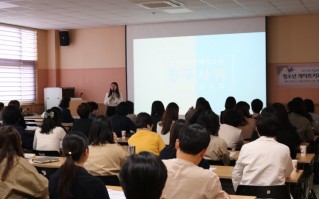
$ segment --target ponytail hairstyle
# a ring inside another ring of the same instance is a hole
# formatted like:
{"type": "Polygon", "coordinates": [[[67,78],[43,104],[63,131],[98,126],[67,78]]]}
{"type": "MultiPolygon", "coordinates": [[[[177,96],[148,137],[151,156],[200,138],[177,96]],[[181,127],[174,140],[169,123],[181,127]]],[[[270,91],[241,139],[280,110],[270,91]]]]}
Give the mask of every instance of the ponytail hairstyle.
{"type": "Polygon", "coordinates": [[[61,166],[59,174],[58,187],[57,192],[58,198],[62,199],[66,199],[73,198],[73,196],[71,190],[75,182],[75,178],[78,172],[78,170],[75,164],[75,162],[77,162],[81,159],[82,155],[88,148],[88,142],[87,137],[83,134],[79,132],[68,134],[64,137],[62,145],[63,153],[66,157],[66,159],[63,165],[61,166]]]}
{"type": "Polygon", "coordinates": [[[7,126],[0,128],[0,164],[6,158],[6,162],[4,170],[2,174],[0,174],[1,180],[2,182],[5,181],[9,174],[11,169],[14,167],[14,160],[15,156],[24,157],[24,154],[23,149],[21,144],[21,140],[19,132],[13,127],[7,126]]]}

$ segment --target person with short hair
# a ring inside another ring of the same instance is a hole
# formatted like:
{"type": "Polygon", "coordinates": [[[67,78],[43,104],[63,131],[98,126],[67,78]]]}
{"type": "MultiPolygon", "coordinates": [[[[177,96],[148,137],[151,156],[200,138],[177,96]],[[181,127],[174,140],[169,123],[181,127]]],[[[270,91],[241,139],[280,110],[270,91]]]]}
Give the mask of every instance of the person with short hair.
{"type": "Polygon", "coordinates": [[[16,129],[10,126],[0,127],[0,198],[4,199],[7,198],[49,198],[48,189],[48,180],[42,175],[38,173],[34,166],[29,163],[27,159],[24,158],[24,153],[23,149],[21,145],[21,139],[20,135],[16,129]]]}
{"type": "Polygon", "coordinates": [[[109,121],[110,120],[112,124],[113,132],[115,132],[117,136],[118,137],[122,138],[122,133],[120,132],[124,131],[126,132],[126,136],[128,137],[132,134],[131,133],[136,131],[136,128],[134,123],[126,116],[128,111],[127,103],[125,102],[120,102],[116,108],[116,113],[111,117],[109,117],[109,121]]]}
{"type": "Polygon", "coordinates": [[[80,117],[80,119],[76,119],[73,124],[72,131],[82,132],[82,133],[88,137],[89,137],[90,130],[91,126],[93,120],[89,118],[90,113],[91,109],[91,106],[87,103],[80,103],[77,108],[77,112],[80,117]]]}
{"type": "Polygon", "coordinates": [[[124,151],[122,147],[118,145],[114,137],[111,124],[105,116],[100,116],[95,120],[93,120],[90,131],[89,138],[89,147],[90,153],[88,159],[84,164],[85,168],[89,171],[89,173],[95,176],[103,176],[118,175],[121,167],[128,156],[128,152],[124,151]]]}
{"type": "Polygon", "coordinates": [[[134,102],[128,100],[127,102],[126,100],[127,108],[127,115],[126,115],[130,120],[131,118],[131,120],[135,125],[136,119],[136,114],[134,112],[134,102]]]}
{"type": "Polygon", "coordinates": [[[135,146],[136,148],[136,152],[137,154],[143,151],[147,151],[159,156],[159,155],[161,151],[165,146],[165,145],[161,137],[156,133],[151,131],[153,123],[151,116],[148,113],[142,112],[137,115],[136,122],[136,124],[137,132],[130,137],[128,141],[129,146],[135,146]]]}
{"type": "Polygon", "coordinates": [[[199,124],[206,129],[206,130],[210,135],[210,142],[205,154],[204,157],[207,160],[211,160],[217,162],[219,163],[217,164],[229,165],[230,161],[229,153],[227,148],[227,144],[222,138],[218,137],[218,131],[220,126],[219,121],[219,117],[215,113],[211,111],[206,111],[208,112],[202,112],[199,116],[197,120],[197,124],[199,124]]]}
{"type": "Polygon", "coordinates": [[[140,152],[142,153],[132,155],[127,159],[121,170],[120,175],[120,182],[123,189],[125,195],[127,199],[160,199],[161,197],[163,188],[164,188],[167,177],[167,170],[164,164],[158,157],[151,153],[147,152],[140,152]]]}
{"type": "Polygon", "coordinates": [[[263,102],[259,99],[254,99],[253,101],[252,99],[251,106],[253,113],[252,118],[256,119],[263,107],[263,102]]]}
{"type": "Polygon", "coordinates": [[[230,198],[228,194],[223,191],[218,176],[213,172],[209,170],[206,170],[197,166],[205,154],[210,141],[210,136],[206,129],[197,124],[192,124],[184,127],[181,131],[175,145],[177,150],[177,159],[163,160],[168,172],[168,176],[162,195],[168,198],[185,198],[208,199],[214,198],[215,199],[221,199],[230,198]]]}
{"type": "Polygon", "coordinates": [[[290,152],[287,146],[277,142],[275,139],[279,126],[274,108],[270,107],[266,107],[258,117],[256,122],[257,130],[261,137],[254,141],[246,144],[242,146],[240,153],[232,174],[232,180],[235,191],[239,185],[267,186],[278,185],[284,185],[287,177],[289,177],[293,170],[292,161],[290,157],[290,152]]]}
{"type": "Polygon", "coordinates": [[[91,109],[90,112],[89,119],[96,119],[98,115],[97,116],[98,112],[98,109],[99,107],[97,103],[93,101],[89,101],[91,102],[86,102],[90,105],[91,109]]]}
{"type": "Polygon", "coordinates": [[[68,198],[85,199],[109,199],[109,196],[104,184],[101,180],[89,174],[84,168],[84,162],[88,159],[89,155],[88,142],[87,138],[84,134],[80,133],[74,133],[68,134],[64,137],[62,146],[64,155],[66,159],[62,166],[50,177],[49,182],[49,191],[50,199],[64,199],[68,198]]]}
{"type": "Polygon", "coordinates": [[[241,117],[235,110],[231,109],[227,110],[225,110],[223,114],[223,124],[221,124],[218,132],[218,136],[226,142],[228,150],[229,149],[240,149],[244,142],[241,132],[241,129],[237,127],[239,127],[241,123],[241,117]]]}

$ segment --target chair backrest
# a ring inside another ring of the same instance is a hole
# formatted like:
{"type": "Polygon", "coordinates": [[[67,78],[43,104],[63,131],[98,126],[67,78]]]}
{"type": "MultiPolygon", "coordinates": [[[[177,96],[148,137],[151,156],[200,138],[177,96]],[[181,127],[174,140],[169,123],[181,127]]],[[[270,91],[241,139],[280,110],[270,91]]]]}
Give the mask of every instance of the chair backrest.
{"type": "Polygon", "coordinates": [[[277,199],[290,199],[290,194],[287,187],[285,185],[267,186],[257,186],[243,185],[239,185],[236,192],[237,195],[242,195],[255,196],[258,198],[277,199]]]}
{"type": "Polygon", "coordinates": [[[112,175],[108,176],[94,176],[102,180],[103,181],[105,185],[118,186],[120,186],[119,178],[115,175],[112,175]]]}
{"type": "Polygon", "coordinates": [[[55,156],[59,157],[62,155],[57,151],[46,151],[34,150],[34,153],[39,156],[55,156]]]}

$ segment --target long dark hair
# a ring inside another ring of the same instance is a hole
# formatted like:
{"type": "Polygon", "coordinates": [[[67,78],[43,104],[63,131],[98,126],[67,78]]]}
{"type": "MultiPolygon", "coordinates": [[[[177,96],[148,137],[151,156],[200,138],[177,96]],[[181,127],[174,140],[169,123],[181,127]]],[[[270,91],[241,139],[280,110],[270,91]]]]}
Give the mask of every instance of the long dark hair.
{"type": "Polygon", "coordinates": [[[170,129],[170,137],[169,144],[168,148],[175,149],[175,143],[179,136],[179,133],[181,130],[186,124],[185,120],[183,119],[178,119],[180,120],[176,120],[172,125],[170,129]]]}
{"type": "Polygon", "coordinates": [[[66,159],[64,163],[61,167],[59,171],[59,175],[58,186],[57,192],[58,198],[65,199],[73,198],[72,192],[71,192],[73,185],[74,185],[76,176],[78,172],[78,170],[75,164],[75,162],[79,161],[81,159],[82,155],[88,148],[88,142],[87,137],[83,134],[79,132],[75,133],[68,134],[64,137],[62,146],[64,155],[66,156],[66,159]]]}
{"type": "Polygon", "coordinates": [[[112,128],[111,123],[105,116],[100,116],[95,120],[93,120],[90,130],[89,137],[89,144],[92,145],[99,145],[109,143],[115,143],[114,140],[112,128]]]}
{"type": "Polygon", "coordinates": [[[49,109],[44,113],[44,117],[42,127],[41,125],[41,130],[40,132],[44,134],[48,134],[52,133],[52,131],[55,127],[59,126],[63,128],[61,122],[62,119],[61,112],[57,107],[49,109]]]}
{"type": "Polygon", "coordinates": [[[163,125],[162,132],[160,132],[164,135],[168,133],[170,129],[172,122],[178,119],[179,108],[177,104],[173,102],[172,102],[168,104],[162,118],[162,127],[163,125]]]}
{"type": "Polygon", "coordinates": [[[117,82],[112,82],[111,85],[113,84],[116,85],[116,90],[115,91],[111,89],[111,88],[110,86],[108,97],[109,97],[114,93],[116,93],[117,97],[120,98],[120,94],[119,89],[117,82]]]}
{"type": "Polygon", "coordinates": [[[4,169],[3,173],[1,175],[1,181],[5,181],[9,174],[11,169],[14,167],[14,159],[16,155],[22,157],[24,157],[23,149],[22,148],[20,135],[18,131],[14,128],[9,126],[5,126],[0,128],[0,164],[6,158],[7,158],[7,162],[4,169]]]}

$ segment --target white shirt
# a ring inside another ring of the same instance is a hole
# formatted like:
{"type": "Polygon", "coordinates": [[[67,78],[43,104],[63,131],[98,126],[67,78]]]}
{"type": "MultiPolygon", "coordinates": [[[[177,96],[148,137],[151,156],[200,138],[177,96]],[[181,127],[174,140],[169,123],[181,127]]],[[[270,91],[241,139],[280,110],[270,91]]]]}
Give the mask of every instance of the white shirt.
{"type": "Polygon", "coordinates": [[[34,150],[53,151],[60,151],[60,144],[62,140],[66,134],[65,130],[61,127],[55,127],[49,134],[39,133],[41,132],[41,128],[40,127],[35,130],[35,132],[33,144],[33,148],[34,150]]]}
{"type": "Polygon", "coordinates": [[[235,149],[233,148],[240,147],[242,144],[243,146],[243,138],[241,134],[241,129],[237,128],[227,124],[221,124],[220,127],[218,134],[219,137],[223,139],[226,143],[228,148],[235,149]]]}
{"type": "Polygon", "coordinates": [[[169,145],[170,136],[170,132],[165,133],[167,134],[162,134],[163,125],[162,127],[161,125],[161,121],[157,123],[157,129],[156,127],[157,134],[159,134],[163,140],[165,145],[169,145]]]}
{"type": "Polygon", "coordinates": [[[112,98],[112,94],[109,98],[109,95],[108,97],[109,93],[106,93],[104,101],[104,104],[108,106],[115,107],[121,102],[123,101],[122,95],[120,92],[120,97],[114,96],[114,99],[110,99],[112,98]]]}
{"type": "Polygon", "coordinates": [[[290,157],[290,152],[288,147],[276,141],[272,138],[262,136],[258,139],[254,141],[244,145],[241,149],[239,157],[233,170],[232,176],[232,180],[235,191],[239,184],[242,185],[268,186],[275,185],[281,185],[285,184],[286,178],[290,176],[290,175],[293,170],[292,161],[290,157]]]}

